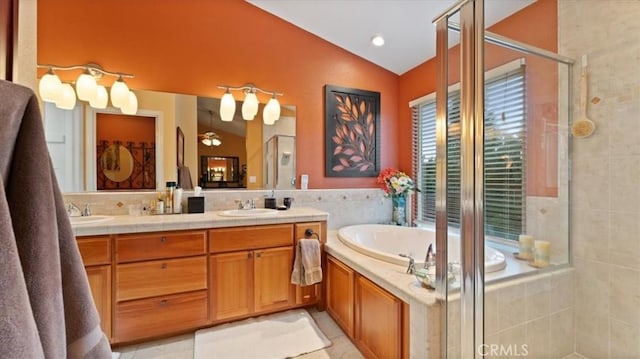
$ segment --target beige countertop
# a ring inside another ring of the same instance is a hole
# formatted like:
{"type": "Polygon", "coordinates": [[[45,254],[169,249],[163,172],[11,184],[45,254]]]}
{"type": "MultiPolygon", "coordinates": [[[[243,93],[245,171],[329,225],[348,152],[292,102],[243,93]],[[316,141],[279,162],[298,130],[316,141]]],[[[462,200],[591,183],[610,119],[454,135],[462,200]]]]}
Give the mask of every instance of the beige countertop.
{"type": "Polygon", "coordinates": [[[329,213],[311,208],[299,208],[295,207],[288,210],[274,212],[273,214],[244,217],[235,217],[221,216],[219,211],[200,213],[160,215],[147,215],[135,216],[129,215],[95,216],[96,218],[103,217],[110,217],[106,220],[97,222],[81,224],[72,224],[75,236],[133,233],[177,230],[214,228],[287,223],[292,223],[314,221],[327,221],[329,213]]]}

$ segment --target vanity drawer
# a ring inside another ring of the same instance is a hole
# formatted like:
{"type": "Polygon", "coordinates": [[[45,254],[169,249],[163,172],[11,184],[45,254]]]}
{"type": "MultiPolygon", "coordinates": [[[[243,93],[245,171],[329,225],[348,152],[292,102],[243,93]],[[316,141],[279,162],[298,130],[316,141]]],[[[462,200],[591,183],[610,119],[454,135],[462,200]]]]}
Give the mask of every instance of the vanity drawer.
{"type": "Polygon", "coordinates": [[[278,225],[269,225],[245,227],[217,228],[209,230],[209,247],[211,253],[217,253],[275,247],[288,246],[293,246],[293,224],[282,224],[278,225]]]}
{"type": "Polygon", "coordinates": [[[83,262],[84,266],[111,264],[110,236],[97,236],[95,237],[81,237],[77,239],[77,243],[83,262]]]}
{"type": "Polygon", "coordinates": [[[183,231],[179,232],[166,232],[118,236],[116,240],[116,258],[118,263],[123,263],[154,259],[182,257],[198,255],[206,253],[206,231],[183,231]]]}
{"type": "Polygon", "coordinates": [[[123,342],[161,335],[183,330],[187,328],[194,328],[206,324],[208,318],[207,307],[207,290],[195,292],[144,299],[118,303],[115,310],[115,337],[117,342],[123,342]]]}
{"type": "Polygon", "coordinates": [[[116,301],[123,301],[198,290],[207,288],[207,273],[206,255],[197,257],[132,263],[117,265],[116,270],[116,301]]]}

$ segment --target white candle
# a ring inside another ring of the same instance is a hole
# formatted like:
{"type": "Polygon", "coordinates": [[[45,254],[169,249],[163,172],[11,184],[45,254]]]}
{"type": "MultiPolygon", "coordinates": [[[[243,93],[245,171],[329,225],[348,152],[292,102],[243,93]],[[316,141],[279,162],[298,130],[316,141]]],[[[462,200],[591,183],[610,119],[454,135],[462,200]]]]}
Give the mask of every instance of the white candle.
{"type": "Polygon", "coordinates": [[[535,252],[534,259],[534,265],[540,267],[544,267],[550,265],[550,249],[551,243],[548,241],[540,240],[536,240],[534,243],[535,252]]]}
{"type": "Polygon", "coordinates": [[[534,240],[532,236],[530,235],[522,234],[520,235],[519,236],[519,251],[518,256],[523,259],[529,259],[533,258],[533,250],[534,240]]]}

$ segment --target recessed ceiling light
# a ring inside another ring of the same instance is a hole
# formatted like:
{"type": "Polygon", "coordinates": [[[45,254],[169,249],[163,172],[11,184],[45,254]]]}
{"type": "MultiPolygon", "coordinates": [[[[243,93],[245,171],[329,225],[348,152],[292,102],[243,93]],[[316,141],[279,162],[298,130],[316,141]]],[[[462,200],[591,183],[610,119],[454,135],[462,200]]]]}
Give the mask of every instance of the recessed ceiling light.
{"type": "Polygon", "coordinates": [[[376,35],[371,38],[372,45],[379,47],[383,46],[385,42],[384,38],[380,35],[376,35]]]}

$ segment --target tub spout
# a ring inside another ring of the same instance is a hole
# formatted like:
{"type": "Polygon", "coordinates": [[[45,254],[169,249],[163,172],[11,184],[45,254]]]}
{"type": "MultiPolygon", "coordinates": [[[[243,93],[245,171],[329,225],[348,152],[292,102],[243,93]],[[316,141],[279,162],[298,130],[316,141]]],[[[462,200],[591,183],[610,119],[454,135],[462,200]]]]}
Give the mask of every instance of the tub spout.
{"type": "Polygon", "coordinates": [[[427,253],[425,258],[424,267],[425,268],[427,269],[436,264],[436,258],[435,254],[436,254],[433,248],[433,243],[430,243],[428,247],[427,253]]]}

